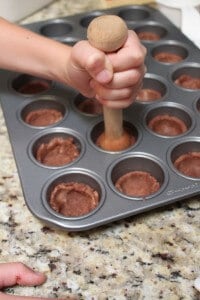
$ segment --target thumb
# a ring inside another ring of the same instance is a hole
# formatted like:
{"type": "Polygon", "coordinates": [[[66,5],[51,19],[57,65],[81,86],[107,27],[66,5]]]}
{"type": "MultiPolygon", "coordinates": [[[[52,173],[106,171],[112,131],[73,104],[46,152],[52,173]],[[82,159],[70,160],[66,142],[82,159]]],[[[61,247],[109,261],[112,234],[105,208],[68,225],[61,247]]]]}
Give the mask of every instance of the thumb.
{"type": "Polygon", "coordinates": [[[86,69],[93,79],[94,79],[101,84],[105,84],[109,83],[112,79],[113,75],[113,69],[111,64],[107,56],[103,53],[95,50],[96,52],[90,55],[90,57],[89,57],[86,65],[86,69]]]}
{"type": "Polygon", "coordinates": [[[106,84],[110,82],[112,80],[113,76],[113,68],[111,63],[109,59],[104,52],[101,51],[91,46],[88,41],[81,41],[74,46],[75,48],[76,57],[79,57],[78,62],[80,64],[81,68],[85,69],[93,79],[97,81],[101,84],[106,84]],[[81,53],[76,53],[76,51],[80,51],[81,49],[81,53]]]}
{"type": "Polygon", "coordinates": [[[0,264],[0,289],[11,286],[16,285],[25,285],[30,286],[39,285],[45,282],[46,278],[44,274],[37,272],[34,271],[22,263],[16,262],[12,263],[4,263],[0,264]]]}

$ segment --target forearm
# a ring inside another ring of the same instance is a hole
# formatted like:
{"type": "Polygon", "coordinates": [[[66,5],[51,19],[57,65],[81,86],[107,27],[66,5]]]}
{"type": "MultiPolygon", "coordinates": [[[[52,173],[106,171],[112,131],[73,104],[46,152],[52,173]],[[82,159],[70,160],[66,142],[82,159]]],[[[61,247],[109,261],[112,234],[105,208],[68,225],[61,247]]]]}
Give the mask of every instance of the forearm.
{"type": "Polygon", "coordinates": [[[88,41],[81,41],[72,47],[63,44],[35,33],[22,27],[18,26],[0,18],[0,68],[11,70],[61,82],[77,90],[86,97],[95,97],[103,104],[113,107],[126,107],[132,103],[139,88],[145,71],[144,62],[146,51],[134,32],[129,31],[128,37],[123,47],[116,52],[108,55],[101,51],[92,47],[88,41]]]}
{"type": "Polygon", "coordinates": [[[0,68],[4,69],[8,69],[13,71],[22,72],[45,78],[59,81],[68,84],[68,80],[66,77],[66,70],[71,51],[71,47],[69,47],[63,44],[39,35],[31,31],[24,28],[11,23],[1,18],[0,19],[0,47],[1,51],[0,56],[0,68]]]}

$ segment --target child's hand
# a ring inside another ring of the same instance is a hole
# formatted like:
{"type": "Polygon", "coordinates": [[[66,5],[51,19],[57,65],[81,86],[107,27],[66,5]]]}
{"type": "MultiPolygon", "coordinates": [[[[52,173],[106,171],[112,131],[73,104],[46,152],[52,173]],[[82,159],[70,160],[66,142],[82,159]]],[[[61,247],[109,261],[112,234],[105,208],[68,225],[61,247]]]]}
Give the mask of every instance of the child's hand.
{"type": "MultiPolygon", "coordinates": [[[[34,271],[23,264],[21,263],[17,263],[13,262],[15,263],[4,263],[0,264],[0,290],[4,289],[4,288],[16,285],[31,286],[39,285],[43,284],[46,280],[46,278],[44,274],[37,272],[34,271]]],[[[50,300],[50,298],[25,297],[23,296],[16,296],[5,294],[2,292],[0,292],[0,300],[50,300]]]]}
{"type": "Polygon", "coordinates": [[[106,55],[101,51],[94,48],[86,41],[79,42],[73,47],[67,68],[68,78],[71,85],[87,97],[96,97],[101,103],[113,108],[124,108],[130,105],[135,99],[137,93],[141,86],[143,77],[145,72],[145,68],[144,61],[146,53],[146,50],[139,40],[137,36],[133,31],[129,31],[128,38],[126,42],[122,48],[116,52],[106,55]]]}

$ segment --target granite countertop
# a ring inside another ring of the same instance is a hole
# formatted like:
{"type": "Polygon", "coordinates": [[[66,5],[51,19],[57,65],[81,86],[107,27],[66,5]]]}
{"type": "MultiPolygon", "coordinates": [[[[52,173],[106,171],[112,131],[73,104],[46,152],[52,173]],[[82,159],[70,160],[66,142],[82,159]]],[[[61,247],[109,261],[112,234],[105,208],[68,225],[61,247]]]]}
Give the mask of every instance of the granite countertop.
{"type": "MultiPolygon", "coordinates": [[[[6,290],[12,294],[42,296],[57,298],[75,294],[78,299],[98,300],[109,299],[123,300],[127,299],[136,300],[141,299],[200,300],[200,295],[194,287],[194,279],[200,275],[200,237],[199,233],[200,207],[199,197],[182,201],[162,208],[88,231],[79,233],[70,233],[49,227],[34,217],[29,211],[25,204],[2,112],[0,111],[0,241],[0,262],[20,261],[36,269],[46,273],[48,279],[46,283],[39,287],[13,287],[6,290]]],[[[22,23],[31,22],[86,11],[100,7],[100,1],[87,0],[81,1],[59,0],[26,19],[22,23]]]]}

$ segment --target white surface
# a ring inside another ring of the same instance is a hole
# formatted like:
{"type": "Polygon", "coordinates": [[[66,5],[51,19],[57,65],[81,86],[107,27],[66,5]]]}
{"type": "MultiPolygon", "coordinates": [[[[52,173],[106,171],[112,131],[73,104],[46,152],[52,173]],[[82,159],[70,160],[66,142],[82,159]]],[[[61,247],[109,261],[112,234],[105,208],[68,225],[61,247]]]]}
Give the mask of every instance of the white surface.
{"type": "Polygon", "coordinates": [[[156,0],[156,2],[161,4],[166,5],[169,7],[174,8],[180,8],[180,9],[184,7],[189,7],[187,6],[194,7],[200,5],[200,0],[166,0],[168,1],[164,0],[156,0]]]}
{"type": "Polygon", "coordinates": [[[200,277],[199,277],[195,280],[194,285],[194,286],[200,293],[200,277]]]}
{"type": "Polygon", "coordinates": [[[200,29],[200,0],[167,0],[156,0],[157,4],[159,10],[169,18],[176,26],[180,28],[185,35],[191,40],[200,48],[200,32],[199,27],[200,29]]]}
{"type": "Polygon", "coordinates": [[[4,0],[0,0],[0,16],[7,19],[8,20],[14,22],[18,21],[23,18],[43,7],[53,1],[51,0],[4,0]]]}
{"type": "Polygon", "coordinates": [[[168,6],[167,5],[162,3],[162,1],[157,1],[157,8],[174,24],[179,28],[181,27],[181,10],[177,8],[173,8],[168,6]]]}
{"type": "Polygon", "coordinates": [[[200,13],[194,8],[189,6],[187,7],[182,8],[182,19],[181,28],[184,34],[187,36],[200,48],[200,13]]]}

